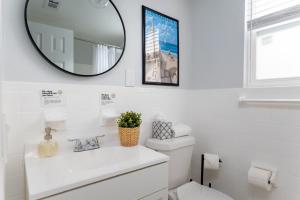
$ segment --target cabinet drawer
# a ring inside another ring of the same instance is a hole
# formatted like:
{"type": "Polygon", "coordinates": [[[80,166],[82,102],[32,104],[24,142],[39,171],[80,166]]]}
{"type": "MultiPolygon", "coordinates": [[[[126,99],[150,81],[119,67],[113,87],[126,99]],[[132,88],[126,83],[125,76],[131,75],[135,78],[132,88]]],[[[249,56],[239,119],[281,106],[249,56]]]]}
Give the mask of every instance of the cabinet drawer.
{"type": "Polygon", "coordinates": [[[82,200],[86,199],[91,200],[134,200],[141,199],[149,194],[153,194],[158,191],[168,188],[168,163],[163,163],[158,165],[157,165],[143,169],[119,176],[103,181],[69,191],[49,197],[42,199],[47,200],[82,200]]]}
{"type": "Polygon", "coordinates": [[[168,189],[163,189],[165,190],[162,190],[158,192],[147,197],[140,199],[143,200],[168,200],[168,189]]]}

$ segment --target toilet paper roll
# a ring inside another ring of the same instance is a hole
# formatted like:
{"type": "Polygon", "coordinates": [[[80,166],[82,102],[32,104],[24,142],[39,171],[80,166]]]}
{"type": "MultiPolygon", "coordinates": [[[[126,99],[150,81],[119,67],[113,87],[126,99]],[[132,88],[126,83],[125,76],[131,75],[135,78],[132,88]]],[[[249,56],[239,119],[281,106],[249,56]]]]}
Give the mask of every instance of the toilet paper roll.
{"type": "Polygon", "coordinates": [[[205,153],[204,156],[205,160],[204,163],[204,167],[205,169],[218,170],[220,167],[220,160],[219,155],[215,154],[211,154],[205,153]]]}
{"type": "Polygon", "coordinates": [[[253,185],[259,187],[268,191],[270,191],[272,188],[272,184],[269,184],[270,179],[272,175],[272,172],[267,170],[262,169],[254,167],[252,167],[249,169],[248,176],[248,182],[253,185]]]}

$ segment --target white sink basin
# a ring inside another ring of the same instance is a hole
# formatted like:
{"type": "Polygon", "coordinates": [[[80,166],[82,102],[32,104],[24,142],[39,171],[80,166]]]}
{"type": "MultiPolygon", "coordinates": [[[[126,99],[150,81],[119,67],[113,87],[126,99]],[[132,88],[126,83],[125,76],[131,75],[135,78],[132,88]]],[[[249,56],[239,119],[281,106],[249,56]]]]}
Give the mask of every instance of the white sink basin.
{"type": "Polygon", "coordinates": [[[78,153],[73,153],[71,149],[67,149],[60,152],[57,156],[50,158],[42,159],[38,157],[35,149],[31,148],[26,148],[25,161],[26,174],[29,199],[39,199],[79,187],[104,180],[116,176],[133,171],[168,161],[168,157],[164,155],[142,146],[127,148],[119,146],[111,146],[109,147],[104,147],[96,150],[78,153]]]}

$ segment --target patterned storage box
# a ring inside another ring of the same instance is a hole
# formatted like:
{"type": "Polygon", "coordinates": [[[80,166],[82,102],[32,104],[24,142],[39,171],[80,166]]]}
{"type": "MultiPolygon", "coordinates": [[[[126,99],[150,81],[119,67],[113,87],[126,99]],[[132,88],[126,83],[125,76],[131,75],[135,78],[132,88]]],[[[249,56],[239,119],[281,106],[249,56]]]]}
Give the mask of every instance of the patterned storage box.
{"type": "Polygon", "coordinates": [[[152,125],[152,137],[158,139],[162,140],[174,138],[175,136],[175,134],[173,130],[172,129],[172,122],[160,121],[154,121],[152,125]]]}

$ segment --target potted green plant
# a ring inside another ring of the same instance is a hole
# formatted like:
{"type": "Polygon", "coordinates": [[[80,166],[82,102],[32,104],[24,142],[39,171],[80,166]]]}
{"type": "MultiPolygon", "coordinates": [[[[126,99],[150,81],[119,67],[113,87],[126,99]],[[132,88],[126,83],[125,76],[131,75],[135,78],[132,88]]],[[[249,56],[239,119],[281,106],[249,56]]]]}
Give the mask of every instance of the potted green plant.
{"type": "Polygon", "coordinates": [[[135,146],[138,144],[140,132],[140,126],[142,122],[141,115],[141,113],[138,113],[131,111],[129,112],[122,113],[117,122],[119,129],[119,134],[122,147],[123,146],[129,147],[134,146],[135,146]]]}

